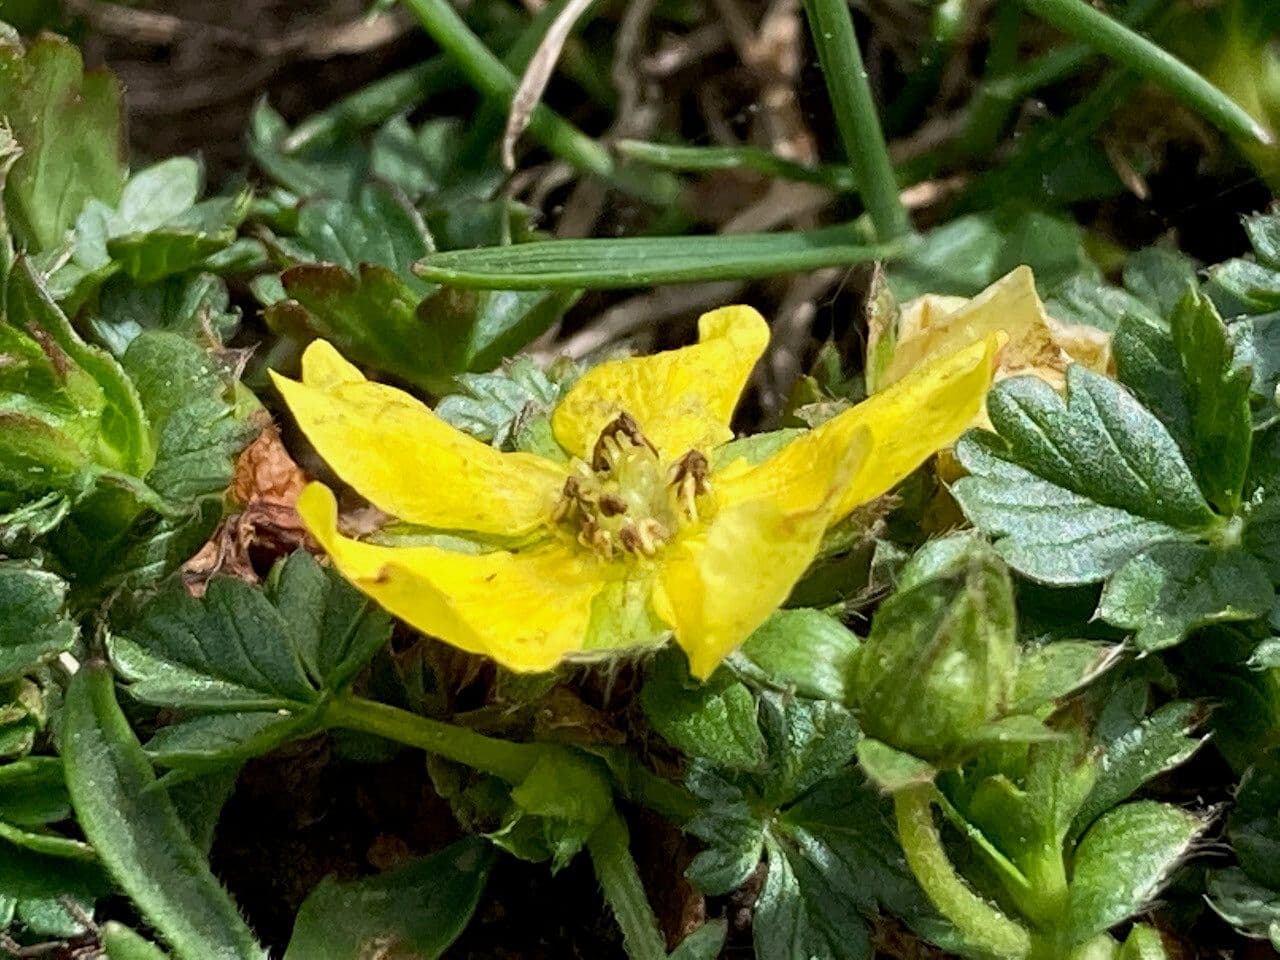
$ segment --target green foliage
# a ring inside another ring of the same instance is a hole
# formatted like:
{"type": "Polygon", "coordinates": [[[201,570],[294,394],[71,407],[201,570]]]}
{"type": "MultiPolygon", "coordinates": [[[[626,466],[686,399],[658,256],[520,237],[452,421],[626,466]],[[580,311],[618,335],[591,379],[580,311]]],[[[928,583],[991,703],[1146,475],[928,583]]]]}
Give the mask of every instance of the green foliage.
{"type": "Polygon", "coordinates": [[[347,882],[328,877],[313,889],[301,907],[284,960],[358,960],[386,944],[394,944],[397,951],[411,951],[412,956],[428,960],[439,958],[466,926],[483,891],[493,859],[492,850],[481,840],[467,839],[431,856],[419,859],[372,878],[347,882]]]}
{"type": "Polygon", "coordinates": [[[389,637],[390,621],[334,573],[319,566],[308,554],[298,552],[277,566],[263,591],[231,578],[214,578],[202,600],[193,599],[177,584],[155,596],[134,623],[107,640],[114,665],[130,683],[130,694],[146,703],[190,708],[196,715],[161,730],[147,747],[157,761],[171,767],[200,769],[238,762],[321,727],[327,696],[342,690],[389,637]]]}
{"type": "Polygon", "coordinates": [[[746,882],[763,855],[769,862],[759,905],[761,920],[754,927],[758,956],[771,958],[804,955],[858,958],[871,957],[870,935],[863,916],[881,904],[906,917],[927,914],[928,908],[902,866],[880,801],[857,774],[847,770],[857,741],[857,729],[849,713],[834,704],[766,694],[760,698],[760,724],[766,745],[766,763],[758,774],[717,769],[714,758],[700,753],[690,775],[689,786],[707,805],[686,828],[708,844],[689,867],[689,878],[708,894],[724,893],[746,882]],[[847,906],[841,910],[828,909],[835,901],[847,906]]]}
{"type": "Polygon", "coordinates": [[[167,795],[157,786],[152,767],[115,700],[113,679],[104,664],[91,662],[82,667],[68,687],[63,748],[68,788],[79,822],[103,863],[180,960],[203,960],[211,956],[236,960],[259,960],[267,956],[243,921],[234,903],[210,872],[202,854],[195,848],[167,795]]]}
{"type": "Polygon", "coordinates": [[[36,252],[57,248],[88,200],[114,204],[121,196],[125,175],[122,153],[120,86],[116,80],[107,73],[84,74],[80,51],[65,39],[45,34],[24,50],[20,43],[8,39],[0,43],[0,117],[5,117],[22,152],[10,172],[3,195],[8,221],[20,246],[36,252]]]}

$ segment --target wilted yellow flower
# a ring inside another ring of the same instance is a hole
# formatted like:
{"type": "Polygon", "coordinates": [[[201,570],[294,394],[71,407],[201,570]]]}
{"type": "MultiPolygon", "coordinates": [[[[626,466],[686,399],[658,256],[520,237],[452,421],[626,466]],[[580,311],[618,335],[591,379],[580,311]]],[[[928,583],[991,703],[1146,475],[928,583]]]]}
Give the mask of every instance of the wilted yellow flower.
{"type": "MultiPolygon", "coordinates": [[[[894,328],[873,323],[869,331],[867,381],[872,393],[896,383],[931,358],[946,355],[959,347],[998,331],[1007,338],[998,355],[995,379],[1028,374],[1037,376],[1061,390],[1065,384],[1065,368],[1071,363],[1081,363],[1102,374],[1111,366],[1111,337],[1092,326],[1061,324],[1049,317],[1038,295],[1031,268],[1022,265],[972,299],[950,296],[925,295],[903,305],[894,328]]],[[[983,413],[977,422],[988,426],[983,413]]]]}
{"type": "Polygon", "coordinates": [[[354,540],[338,533],[336,500],[329,488],[314,482],[299,497],[298,511],[339,570],[366,594],[418,629],[519,671],[546,671],[567,658],[597,657],[605,650],[651,645],[674,633],[697,677],[704,678],[782,603],[814,557],[826,530],[860,504],[881,495],[935,451],[953,441],[979,410],[991,378],[995,337],[965,345],[757,462],[720,448],[733,438],[729,420],[751,370],[768,344],[768,327],[757,311],[737,305],[701,317],[698,344],[658,354],[602,363],[576,382],[553,412],[551,425],[564,459],[498,451],[451,427],[415,398],[390,386],[369,381],[327,342],[315,341],[303,356],[301,383],[272,375],[301,428],[336,473],[383,511],[414,525],[471,536],[481,547],[470,553],[431,545],[389,546],[354,540]]]}

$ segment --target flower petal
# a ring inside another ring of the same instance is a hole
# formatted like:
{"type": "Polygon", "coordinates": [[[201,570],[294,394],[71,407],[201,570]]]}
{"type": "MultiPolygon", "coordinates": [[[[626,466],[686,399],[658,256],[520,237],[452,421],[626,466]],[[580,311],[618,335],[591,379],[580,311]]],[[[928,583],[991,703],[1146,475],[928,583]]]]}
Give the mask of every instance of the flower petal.
{"type": "Polygon", "coordinates": [[[339,571],[359,589],[408,624],[465,651],[486,655],[517,672],[547,671],[582,646],[590,620],[593,598],[605,585],[600,564],[585,555],[554,545],[519,552],[497,551],[472,555],[431,546],[389,547],[348,539],[337,532],[337,506],[333,493],[321,483],[311,483],[299,495],[298,510],[312,535],[320,542],[339,571]]]}
{"type": "Polygon", "coordinates": [[[1032,269],[1021,265],[969,301],[927,296],[904,307],[893,357],[877,383],[877,390],[899,381],[931,358],[946,355],[995,332],[1003,333],[1007,339],[1000,356],[1000,368],[1012,371],[1061,365],[1063,354],[1054,341],[1048,317],[1036,289],[1032,269]]]}
{"type": "Polygon", "coordinates": [[[326,341],[316,340],[303,355],[301,384],[272,372],[273,380],[306,436],[338,475],[380,509],[408,522],[436,528],[516,537],[529,533],[544,523],[566,479],[566,467],[527,453],[503,453],[454,429],[417,399],[399,389],[369,381],[326,341]]]}
{"type": "Polygon", "coordinates": [[[699,344],[652,355],[609,361],[588,370],[568,392],[553,414],[552,425],[557,441],[570,453],[587,460],[602,430],[624,411],[632,416],[658,450],[672,460],[694,448],[706,451],[732,438],[729,422],[749,374],[768,343],[769,327],[758,312],[747,306],[729,306],[703,315],[699,321],[699,344]]]}
{"type": "Polygon", "coordinates": [[[725,657],[740,645],[787,597],[813,559],[844,490],[872,452],[873,440],[865,427],[853,433],[834,456],[808,463],[809,480],[799,492],[762,489],[760,497],[721,504],[715,516],[701,529],[669,545],[660,557],[659,587],[653,602],[658,615],[672,626],[678,643],[687,653],[692,675],[705,680],[725,657]]]}

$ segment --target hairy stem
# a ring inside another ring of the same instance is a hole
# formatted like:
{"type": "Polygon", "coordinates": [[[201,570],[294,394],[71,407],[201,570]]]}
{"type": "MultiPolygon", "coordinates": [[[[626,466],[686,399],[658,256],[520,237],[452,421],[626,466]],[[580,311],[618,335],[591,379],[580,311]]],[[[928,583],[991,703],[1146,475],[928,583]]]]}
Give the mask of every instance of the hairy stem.
{"type": "Polygon", "coordinates": [[[1003,958],[1025,958],[1031,947],[1031,939],[1027,930],[976,893],[956,871],[947,854],[935,823],[932,809],[934,788],[931,783],[896,793],[894,800],[899,837],[909,866],[934,906],[957,927],[967,941],[977,948],[1003,958]]]}
{"type": "Polygon", "coordinates": [[[601,887],[622,931],[625,948],[630,960],[667,960],[665,942],[642,884],[636,864],[630,852],[628,831],[624,821],[615,812],[595,830],[588,841],[588,849],[601,887]]]}

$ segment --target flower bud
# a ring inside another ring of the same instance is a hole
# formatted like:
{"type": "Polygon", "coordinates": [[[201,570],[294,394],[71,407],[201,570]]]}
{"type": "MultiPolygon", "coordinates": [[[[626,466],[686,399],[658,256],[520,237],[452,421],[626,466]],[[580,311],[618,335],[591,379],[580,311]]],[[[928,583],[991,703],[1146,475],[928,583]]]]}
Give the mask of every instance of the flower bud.
{"type": "Polygon", "coordinates": [[[925,564],[925,576],[907,576],[904,570],[904,586],[881,606],[855,665],[853,685],[865,734],[894,748],[931,761],[952,757],[970,743],[984,727],[1002,716],[1017,671],[1016,625],[1011,581],[1004,565],[984,543],[966,537],[961,550],[949,550],[944,560],[925,564]]]}

